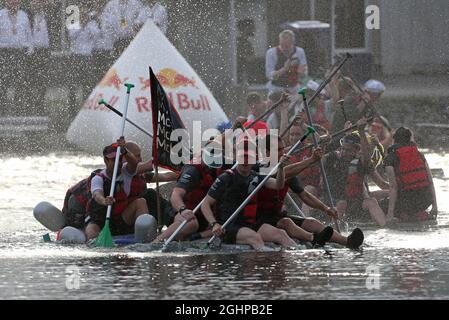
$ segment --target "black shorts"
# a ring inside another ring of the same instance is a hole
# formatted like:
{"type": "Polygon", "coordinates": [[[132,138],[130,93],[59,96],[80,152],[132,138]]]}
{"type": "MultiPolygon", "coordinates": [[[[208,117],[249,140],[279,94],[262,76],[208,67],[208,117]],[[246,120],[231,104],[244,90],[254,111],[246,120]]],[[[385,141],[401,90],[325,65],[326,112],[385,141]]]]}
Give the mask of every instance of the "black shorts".
{"type": "Polygon", "coordinates": [[[358,222],[367,222],[371,221],[371,218],[368,210],[363,209],[363,204],[364,198],[359,199],[347,201],[346,218],[348,221],[353,222],[353,221],[358,222]]]}
{"type": "Polygon", "coordinates": [[[264,224],[268,224],[277,227],[278,222],[282,219],[288,216],[286,211],[282,211],[281,213],[273,212],[264,212],[258,211],[257,213],[258,219],[257,217],[257,222],[260,226],[264,224]]]}
{"type": "Polygon", "coordinates": [[[432,195],[430,191],[412,190],[413,191],[400,192],[398,195],[398,199],[395,208],[395,216],[399,216],[402,214],[413,215],[419,212],[424,211],[429,208],[432,204],[433,198],[432,200],[432,195]]]}
{"type": "Polygon", "coordinates": [[[256,232],[257,232],[264,223],[258,222],[257,222],[253,224],[243,223],[233,223],[228,226],[225,230],[225,234],[223,238],[224,243],[229,244],[235,244],[236,242],[236,238],[237,234],[240,229],[245,227],[251,229],[256,232]]]}
{"type": "MultiPolygon", "coordinates": [[[[96,201],[92,201],[91,206],[88,213],[87,223],[89,224],[93,223],[97,225],[102,229],[104,228],[106,217],[107,211],[107,207],[99,205],[96,201]]],[[[110,222],[110,231],[113,236],[117,235],[121,235],[134,234],[134,225],[128,225],[123,219],[121,215],[116,217],[111,217],[110,222]]]]}
{"type": "Polygon", "coordinates": [[[307,218],[304,218],[296,216],[288,216],[288,218],[290,218],[298,227],[302,227],[303,224],[306,219],[307,218]]]}

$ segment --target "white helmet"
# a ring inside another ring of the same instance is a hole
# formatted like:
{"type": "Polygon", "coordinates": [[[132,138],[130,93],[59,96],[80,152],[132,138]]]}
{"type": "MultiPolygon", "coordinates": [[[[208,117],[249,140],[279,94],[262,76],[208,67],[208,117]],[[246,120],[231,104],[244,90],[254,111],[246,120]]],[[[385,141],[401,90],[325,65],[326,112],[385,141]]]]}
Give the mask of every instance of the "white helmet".
{"type": "Polygon", "coordinates": [[[366,91],[374,93],[383,93],[386,89],[385,85],[381,82],[377,80],[373,80],[373,79],[367,81],[364,86],[366,90],[366,91]]]}

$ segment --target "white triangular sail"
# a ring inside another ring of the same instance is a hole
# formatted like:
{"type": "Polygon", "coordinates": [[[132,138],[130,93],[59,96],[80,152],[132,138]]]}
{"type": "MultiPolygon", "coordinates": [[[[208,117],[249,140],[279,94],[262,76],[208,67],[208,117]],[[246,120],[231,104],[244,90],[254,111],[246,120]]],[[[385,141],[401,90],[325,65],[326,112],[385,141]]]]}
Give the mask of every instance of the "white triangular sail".
{"type": "MultiPolygon", "coordinates": [[[[217,123],[229,121],[227,117],[216,100],[206,86],[193,69],[151,20],[148,20],[132,42],[93,91],[72,123],[67,132],[67,139],[88,152],[100,154],[104,146],[113,142],[118,138],[120,127],[120,117],[97,103],[102,99],[122,112],[124,98],[126,90],[124,83],[131,83],[137,86],[132,90],[128,110],[128,118],[151,133],[152,133],[151,98],[149,76],[149,65],[152,68],[187,128],[192,136],[193,121],[201,121],[202,130],[216,127],[217,123]]],[[[149,137],[144,134],[127,122],[125,132],[126,140],[134,140],[142,146],[143,153],[148,156],[151,152],[151,142],[149,137]]]]}

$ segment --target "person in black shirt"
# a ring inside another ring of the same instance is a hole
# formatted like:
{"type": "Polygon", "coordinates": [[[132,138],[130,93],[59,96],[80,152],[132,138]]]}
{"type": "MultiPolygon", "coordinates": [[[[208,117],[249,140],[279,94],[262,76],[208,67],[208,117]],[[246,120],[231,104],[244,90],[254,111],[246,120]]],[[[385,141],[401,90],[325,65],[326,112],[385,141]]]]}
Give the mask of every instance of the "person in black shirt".
{"type": "MultiPolygon", "coordinates": [[[[264,241],[277,243],[283,246],[293,247],[297,244],[289,237],[285,231],[274,227],[268,224],[258,224],[256,215],[257,207],[257,195],[253,196],[251,200],[233,221],[223,230],[222,226],[245,200],[250,194],[265,177],[252,170],[253,166],[256,162],[256,152],[248,146],[250,144],[245,142],[246,148],[242,149],[237,148],[237,155],[240,160],[235,170],[229,170],[219,176],[210,189],[206,198],[201,208],[204,215],[212,227],[212,231],[216,237],[224,236],[224,242],[229,243],[246,244],[250,245],[257,250],[265,250],[264,241]],[[215,207],[216,216],[214,214],[213,207],[215,207]]],[[[280,164],[276,179],[270,177],[265,184],[267,188],[280,190],[284,187],[285,180],[284,167],[289,158],[284,156],[280,159],[280,164]]]]}

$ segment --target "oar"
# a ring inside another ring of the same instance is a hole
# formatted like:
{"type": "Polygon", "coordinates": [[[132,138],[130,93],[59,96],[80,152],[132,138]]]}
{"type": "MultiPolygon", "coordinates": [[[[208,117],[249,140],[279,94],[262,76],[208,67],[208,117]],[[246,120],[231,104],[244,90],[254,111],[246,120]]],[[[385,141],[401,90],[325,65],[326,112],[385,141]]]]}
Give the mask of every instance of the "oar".
{"type": "Polygon", "coordinates": [[[306,216],[305,214],[301,209],[293,198],[290,194],[291,193],[287,193],[286,198],[287,196],[287,198],[296,210],[300,215],[301,217],[306,218],[306,216]]]}
{"type": "MultiPolygon", "coordinates": [[[[100,247],[113,247],[113,242],[112,235],[110,229],[110,218],[112,210],[112,205],[108,205],[105,224],[102,230],[98,236],[95,242],[95,246],[100,247]]],[[[130,93],[131,89],[135,86],[132,84],[124,84],[127,89],[125,99],[124,108],[122,120],[121,125],[120,136],[123,136],[124,134],[126,116],[128,108],[130,93]]],[[[111,187],[109,196],[112,197],[114,196],[115,187],[118,169],[121,148],[119,145],[117,148],[116,155],[113,172],[111,187]]]]}
{"type": "MultiPolygon", "coordinates": [[[[222,226],[223,230],[232,222],[243,209],[247,205],[251,199],[263,186],[278,169],[281,163],[278,163],[266,176],[251,193],[244,201],[234,212],[222,226]]],[[[306,140],[309,135],[316,132],[313,127],[308,127],[306,134],[288,151],[287,156],[290,156],[299,145],[305,140],[306,140]]],[[[209,247],[213,242],[217,236],[213,235],[208,242],[209,247]]]]}
{"type": "MultiPolygon", "coordinates": [[[[332,79],[343,66],[352,56],[348,53],[347,52],[345,57],[342,61],[333,71],[328,77],[319,87],[315,93],[310,99],[307,103],[312,103],[319,95],[324,88],[329,84],[332,79]]],[[[285,135],[295,123],[294,119],[286,128],[283,133],[282,131],[281,137],[284,137],[285,135]]]]}
{"type": "MultiPolygon", "coordinates": [[[[323,159],[320,159],[320,169],[323,179],[327,193],[328,198],[331,206],[333,208],[335,207],[334,203],[330,189],[329,184],[325,170],[324,165],[323,159]]],[[[299,94],[301,94],[303,98],[304,106],[307,115],[309,126],[311,127],[313,126],[312,119],[307,100],[306,95],[306,88],[304,88],[299,91],[299,94]]],[[[314,144],[317,149],[319,147],[317,139],[315,135],[312,135],[312,139],[314,144]]],[[[334,219],[334,223],[337,231],[340,232],[340,229],[338,223],[336,219],[334,219]]]]}
{"type": "MultiPolygon", "coordinates": [[[[353,130],[357,128],[357,125],[353,125],[349,127],[336,132],[330,136],[330,138],[331,140],[341,135],[353,130]]],[[[309,149],[315,147],[313,144],[309,144],[297,150],[298,153],[304,150],[309,149]]],[[[368,122],[372,121],[373,118],[372,117],[367,120],[368,122]]],[[[322,142],[319,143],[320,146],[324,144],[326,144],[322,142]]]]}
{"type": "MultiPolygon", "coordinates": [[[[112,106],[107,103],[104,99],[101,99],[98,103],[99,105],[103,105],[118,115],[118,116],[123,117],[123,114],[112,106]]],[[[153,135],[152,134],[141,127],[129,119],[125,117],[126,121],[127,121],[138,129],[145,134],[151,137],[152,139],[153,135]]]]}

